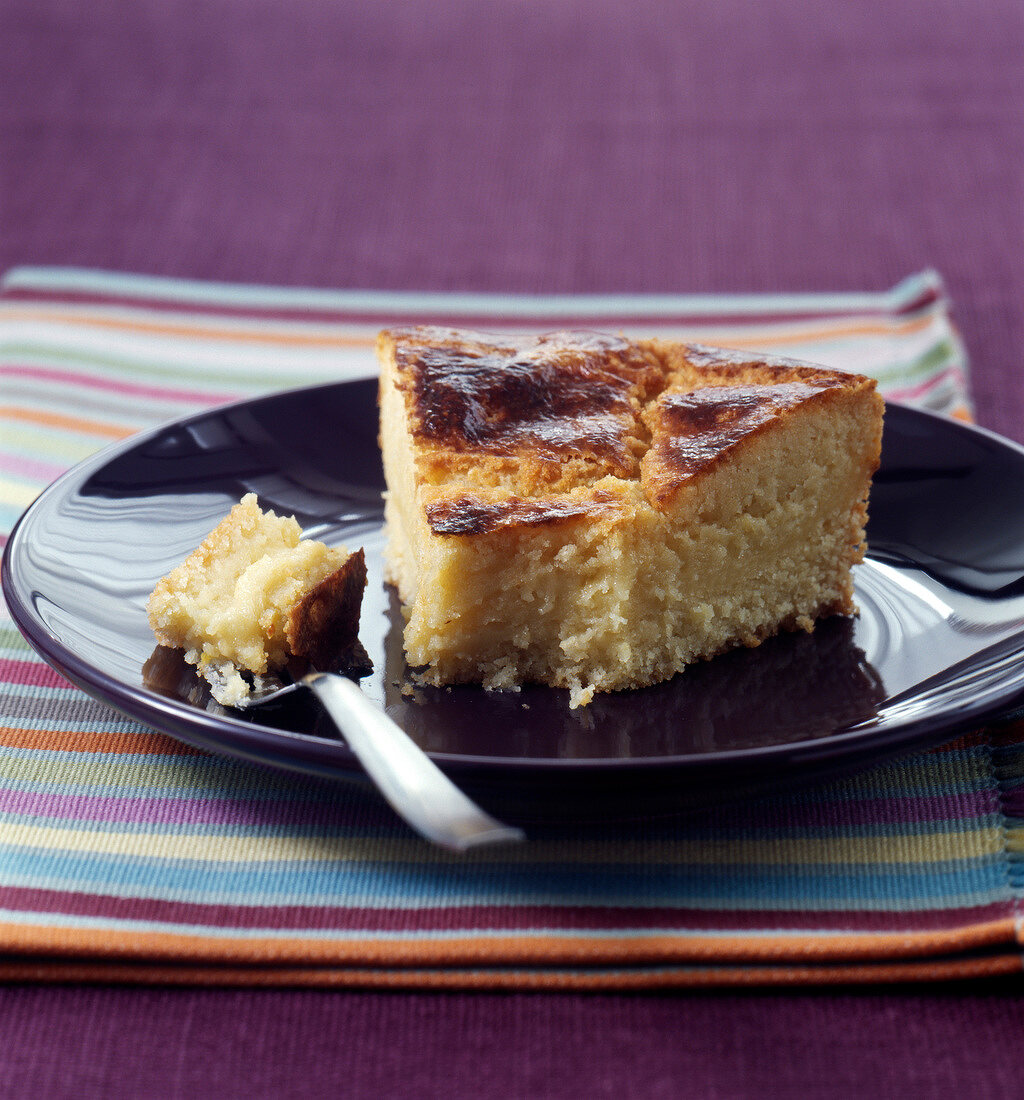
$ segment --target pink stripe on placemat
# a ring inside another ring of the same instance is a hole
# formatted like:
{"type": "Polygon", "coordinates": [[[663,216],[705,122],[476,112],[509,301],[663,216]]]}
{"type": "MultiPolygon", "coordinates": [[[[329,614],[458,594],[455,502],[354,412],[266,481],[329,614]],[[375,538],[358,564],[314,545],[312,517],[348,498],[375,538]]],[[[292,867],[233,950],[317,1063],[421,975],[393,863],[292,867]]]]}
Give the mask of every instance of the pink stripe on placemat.
{"type": "MultiPolygon", "coordinates": [[[[122,797],[76,795],[30,792],[0,787],[0,812],[97,822],[156,823],[167,825],[256,825],[265,828],[306,824],[328,825],[333,815],[344,821],[344,814],[331,815],[329,805],[320,806],[314,818],[309,802],[244,800],[207,796],[203,798],[122,797]]],[[[992,815],[991,798],[987,795],[907,796],[897,800],[878,798],[843,802],[838,800],[826,803],[805,802],[788,806],[775,827],[780,831],[833,827],[838,822],[848,826],[883,826],[896,823],[915,827],[935,822],[954,823],[966,819],[973,822],[992,815]]],[[[386,813],[380,813],[379,824],[390,821],[386,813]]]]}
{"type": "Polygon", "coordinates": [[[235,400],[239,397],[239,393],[215,393],[132,382],[122,378],[110,379],[94,374],[60,368],[47,368],[21,364],[7,364],[0,367],[0,376],[29,378],[64,385],[75,385],[139,397],[170,401],[200,406],[224,403],[235,400]]]}
{"type": "Polygon", "coordinates": [[[67,466],[43,462],[19,455],[11,455],[0,452],[0,471],[12,474],[23,479],[41,482],[49,482],[54,480],[66,471],[67,466]]]}
{"type": "Polygon", "coordinates": [[[11,658],[0,658],[0,681],[16,684],[50,688],[74,688],[72,684],[48,665],[41,662],[11,658]]]}
{"type": "Polygon", "coordinates": [[[373,907],[201,904],[179,901],[9,887],[0,889],[0,907],[20,912],[57,913],[122,920],[157,922],[201,928],[270,929],[284,931],[430,932],[541,930],[620,931],[630,929],[690,933],[763,931],[880,932],[893,935],[902,926],[914,931],[953,929],[1004,919],[1007,911],[1003,904],[917,910],[903,914],[865,910],[739,910],[642,907],[538,905],[500,906],[441,906],[416,909],[373,907]]]}

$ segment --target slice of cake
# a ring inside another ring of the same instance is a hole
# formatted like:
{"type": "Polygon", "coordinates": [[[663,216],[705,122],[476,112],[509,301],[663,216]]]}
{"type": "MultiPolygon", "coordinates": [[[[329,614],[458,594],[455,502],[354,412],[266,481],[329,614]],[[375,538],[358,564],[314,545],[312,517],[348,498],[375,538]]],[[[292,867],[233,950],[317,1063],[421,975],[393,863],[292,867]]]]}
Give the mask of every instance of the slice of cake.
{"type": "Polygon", "coordinates": [[[344,547],[332,548],[321,542],[302,539],[297,520],[262,511],[253,493],[242,499],[194,552],[157,584],[147,603],[150,624],[161,645],[184,650],[184,656],[210,684],[213,697],[225,706],[241,703],[264,674],[278,672],[295,659],[320,670],[344,668],[365,658],[357,639],[362,596],[367,582],[363,550],[350,554],[344,547]]]}
{"type": "Polygon", "coordinates": [[[880,453],[883,405],[873,380],[796,362],[681,344],[578,333],[507,339],[436,328],[385,331],[379,336],[381,437],[387,487],[386,578],[397,586],[407,619],[404,638],[407,659],[429,684],[479,682],[490,688],[513,688],[528,681],[569,688],[572,707],[589,702],[594,692],[646,686],[668,678],[688,664],[739,645],[752,646],[781,629],[811,629],[816,617],[854,612],[851,566],[863,559],[867,496],[880,453]]]}

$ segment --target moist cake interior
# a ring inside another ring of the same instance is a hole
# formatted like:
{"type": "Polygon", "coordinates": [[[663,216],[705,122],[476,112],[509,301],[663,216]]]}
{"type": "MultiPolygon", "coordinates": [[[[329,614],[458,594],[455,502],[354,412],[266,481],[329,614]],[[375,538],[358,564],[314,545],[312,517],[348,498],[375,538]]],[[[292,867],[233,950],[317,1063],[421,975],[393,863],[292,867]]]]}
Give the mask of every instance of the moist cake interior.
{"type": "Polygon", "coordinates": [[[297,520],[261,510],[254,493],[245,496],[192,554],[158,583],[148,601],[149,622],[162,646],[184,649],[184,657],[209,682],[214,699],[226,706],[241,703],[265,674],[281,670],[292,658],[304,658],[315,667],[328,669],[343,664],[356,645],[361,601],[367,577],[362,549],[351,555],[344,547],[333,548],[314,540],[303,539],[297,520]]]}

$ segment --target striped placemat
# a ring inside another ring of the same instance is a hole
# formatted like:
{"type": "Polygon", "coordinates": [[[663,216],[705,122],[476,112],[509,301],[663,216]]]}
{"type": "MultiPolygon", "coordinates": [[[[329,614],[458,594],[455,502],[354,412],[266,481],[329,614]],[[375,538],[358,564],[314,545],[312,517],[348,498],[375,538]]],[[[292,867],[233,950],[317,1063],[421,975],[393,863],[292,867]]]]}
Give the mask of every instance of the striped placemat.
{"type": "MultiPolygon", "coordinates": [[[[537,827],[525,847],[454,857],[420,842],[360,783],[318,783],[203,754],[121,717],[68,684],[35,656],[6,617],[0,630],[0,979],[438,988],[633,989],[703,985],[863,982],[1012,973],[1020,968],[1018,917],[1024,725],[1010,719],[937,750],[891,762],[841,782],[689,817],[579,830],[537,827]]],[[[372,373],[374,333],[385,324],[426,320],[496,329],[604,328],[768,350],[874,373],[889,396],[969,417],[966,361],[939,277],[925,272],[880,295],[523,297],[381,293],[245,287],[63,269],[18,269],[5,277],[0,301],[0,526],[6,535],[18,515],[53,477],[109,441],[215,403],[286,387],[372,373]]]]}

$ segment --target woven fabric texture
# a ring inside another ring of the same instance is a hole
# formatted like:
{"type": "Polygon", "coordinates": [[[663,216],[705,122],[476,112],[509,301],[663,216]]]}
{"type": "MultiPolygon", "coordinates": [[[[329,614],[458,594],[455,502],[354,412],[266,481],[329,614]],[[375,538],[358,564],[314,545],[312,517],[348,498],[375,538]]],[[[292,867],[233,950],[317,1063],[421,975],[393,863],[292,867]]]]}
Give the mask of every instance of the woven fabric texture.
{"type": "MultiPolygon", "coordinates": [[[[1011,722],[829,785],[695,816],[587,830],[536,828],[526,848],[453,858],[410,836],[369,789],[358,783],[318,784],[196,752],[91,700],[39,660],[8,621],[0,637],[3,698],[0,756],[0,939],[5,977],[177,983],[346,985],[363,987],[601,989],[922,979],[1016,971],[1018,727],[1011,722]]],[[[5,399],[0,495],[7,529],[47,481],[106,442],[187,412],[277,388],[373,373],[373,336],[381,323],[427,319],[527,329],[579,324],[761,347],[876,373],[887,395],[965,417],[970,414],[967,364],[939,278],[930,272],[909,278],[887,294],[579,298],[362,294],[199,283],[63,269],[20,269],[4,282],[0,330],[5,399]]]]}

